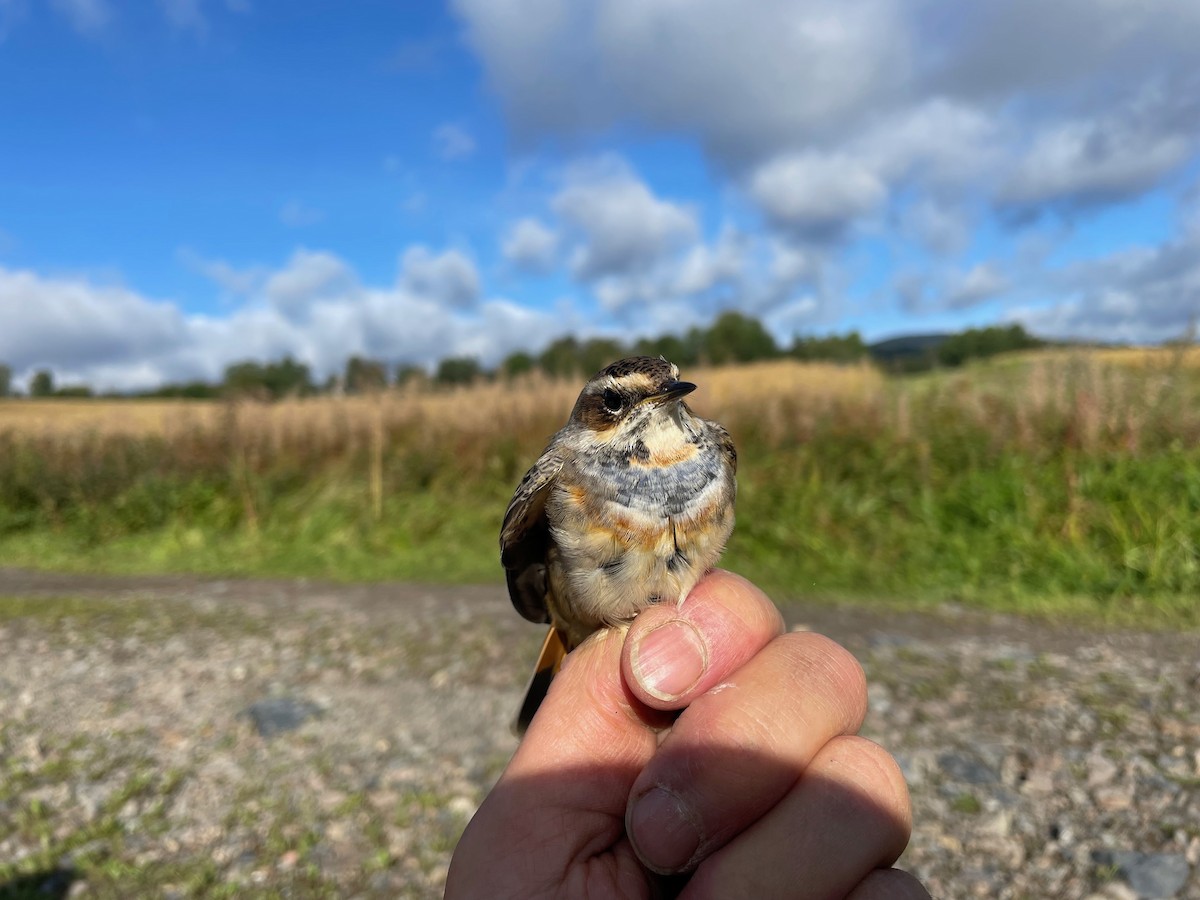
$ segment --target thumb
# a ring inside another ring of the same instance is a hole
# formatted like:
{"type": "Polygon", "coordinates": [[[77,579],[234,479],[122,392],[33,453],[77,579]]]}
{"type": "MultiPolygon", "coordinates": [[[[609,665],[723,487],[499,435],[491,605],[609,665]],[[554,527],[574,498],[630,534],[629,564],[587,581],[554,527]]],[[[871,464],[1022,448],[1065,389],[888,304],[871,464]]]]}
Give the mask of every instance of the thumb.
{"type": "Polygon", "coordinates": [[[469,825],[456,849],[447,885],[447,896],[536,896],[542,889],[551,896],[573,865],[610,850],[624,840],[624,820],[631,786],[656,750],[657,713],[644,707],[628,690],[621,675],[621,654],[626,628],[599,631],[569,654],[508,767],[469,825]]]}

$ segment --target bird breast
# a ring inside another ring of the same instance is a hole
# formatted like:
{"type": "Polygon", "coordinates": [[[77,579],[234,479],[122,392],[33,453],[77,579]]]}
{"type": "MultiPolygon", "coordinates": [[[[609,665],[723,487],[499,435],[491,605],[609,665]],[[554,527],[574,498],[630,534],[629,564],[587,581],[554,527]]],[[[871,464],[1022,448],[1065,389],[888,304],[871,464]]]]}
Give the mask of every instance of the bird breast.
{"type": "Polygon", "coordinates": [[[557,567],[551,578],[567,596],[558,598],[575,609],[575,614],[606,625],[630,618],[646,604],[666,600],[681,602],[701,575],[717,560],[733,526],[732,474],[716,446],[699,435],[670,446],[653,447],[641,442],[623,451],[611,450],[580,454],[562,471],[546,506],[552,535],[558,548],[557,567]]]}

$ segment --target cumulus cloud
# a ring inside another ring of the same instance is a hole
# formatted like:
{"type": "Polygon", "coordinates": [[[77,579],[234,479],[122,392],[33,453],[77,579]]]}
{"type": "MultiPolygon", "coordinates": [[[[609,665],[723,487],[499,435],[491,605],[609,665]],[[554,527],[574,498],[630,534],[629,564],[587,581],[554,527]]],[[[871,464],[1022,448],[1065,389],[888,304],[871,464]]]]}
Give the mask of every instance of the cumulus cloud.
{"type": "Polygon", "coordinates": [[[936,253],[945,256],[958,254],[965,250],[969,243],[973,232],[971,215],[961,202],[945,201],[927,196],[913,202],[900,211],[898,222],[902,234],[910,240],[917,242],[936,253]]]}
{"type": "Polygon", "coordinates": [[[520,271],[535,273],[546,272],[552,268],[556,259],[559,242],[559,238],[556,232],[536,218],[525,217],[515,222],[509,227],[502,241],[501,250],[504,259],[520,271]]]}
{"type": "Polygon", "coordinates": [[[304,321],[308,319],[313,308],[323,301],[353,300],[359,296],[362,290],[354,273],[344,261],[329,252],[317,252],[301,249],[296,251],[283,268],[270,274],[263,283],[262,294],[273,308],[289,321],[304,321]]]}
{"type": "Polygon", "coordinates": [[[1181,233],[1160,245],[1127,250],[1071,266],[1053,276],[1051,283],[1065,300],[1042,306],[1025,306],[1011,311],[1010,315],[1040,334],[1142,342],[1158,341],[1181,337],[1200,316],[1200,228],[1185,226],[1181,233]]]}
{"type": "MultiPolygon", "coordinates": [[[[1200,53],[1200,7],[1193,3],[1132,3],[1125,0],[985,0],[967,5],[951,0],[842,0],[765,0],[749,15],[731,0],[698,0],[688,4],[616,0],[454,0],[470,42],[519,135],[572,135],[634,125],[653,133],[694,135],[713,160],[736,176],[775,227],[829,237],[916,194],[932,194],[944,212],[948,197],[978,195],[1010,208],[1054,204],[1063,208],[1119,202],[1152,189],[1196,157],[1200,143],[1200,53]]],[[[933,223],[927,208],[923,227],[934,246],[957,247],[950,222],[933,223]]]]}
{"type": "Polygon", "coordinates": [[[466,159],[473,155],[476,149],[476,142],[473,136],[462,126],[454,123],[444,123],[436,128],[433,134],[433,138],[439,157],[447,161],[456,161],[466,159]]]}
{"type": "Polygon", "coordinates": [[[260,266],[245,268],[239,268],[224,260],[206,258],[192,249],[184,247],[175,254],[179,262],[189,269],[205,277],[220,287],[223,293],[231,297],[242,297],[251,294],[264,283],[269,274],[265,268],[260,266]]]}
{"type": "Polygon", "coordinates": [[[859,162],[846,156],[827,156],[811,153],[789,155],[774,159],[755,171],[749,183],[749,191],[772,223],[781,228],[820,240],[840,237],[853,221],[877,209],[886,197],[887,189],[879,177],[859,162]]]}
{"type": "Polygon", "coordinates": [[[1027,207],[1045,203],[1063,202],[1075,206],[1095,205],[1142,194],[1192,157],[1200,143],[1200,97],[1190,93],[1186,98],[1164,97],[1156,90],[1129,107],[1094,118],[1053,123],[1038,135],[998,195],[1002,203],[1027,207]]]}
{"type": "Polygon", "coordinates": [[[0,307],[10,311],[0,337],[0,357],[23,380],[37,368],[50,367],[62,382],[82,381],[102,389],[132,390],[172,381],[220,378],[225,366],[244,359],[276,359],[288,354],[310,365],[319,377],[338,371],[352,353],[428,365],[447,355],[472,354],[493,365],[511,351],[548,340],[562,329],[559,317],[527,309],[501,299],[490,299],[470,307],[449,303],[445,292],[462,294],[460,262],[466,259],[451,251],[438,255],[417,247],[399,284],[392,286],[365,285],[346,262],[328,252],[299,250],[278,270],[267,272],[256,287],[248,283],[249,297],[228,316],[186,315],[172,302],[152,299],[126,287],[103,285],[82,277],[48,277],[32,271],[0,268],[0,307]]]}
{"type": "Polygon", "coordinates": [[[473,262],[460,251],[451,249],[438,254],[433,253],[428,247],[418,245],[409,248],[403,255],[401,263],[401,285],[407,291],[442,305],[463,308],[473,305],[479,298],[481,287],[478,272],[473,262]]]}
{"type": "Polygon", "coordinates": [[[553,199],[552,207],[579,239],[571,259],[574,275],[586,281],[595,281],[610,276],[621,276],[648,271],[666,256],[697,237],[698,223],[693,210],[658,197],[621,162],[611,159],[577,165],[567,174],[566,183],[553,199]]]}
{"type": "Polygon", "coordinates": [[[1010,282],[993,263],[979,263],[964,272],[954,273],[947,278],[940,304],[949,309],[962,309],[969,308],[996,297],[1010,288],[1010,282]]]}
{"type": "Polygon", "coordinates": [[[490,0],[456,0],[455,7],[466,22],[468,35],[516,128],[525,132],[582,132],[630,121],[669,131],[681,129],[698,134],[706,145],[726,158],[759,159],[818,131],[840,127],[895,91],[906,79],[895,74],[911,69],[911,46],[896,4],[890,0],[763,0],[749,16],[741,5],[723,0],[698,0],[688,4],[648,3],[638,0],[533,0],[520,3],[497,3],[490,0]]]}
{"type": "Polygon", "coordinates": [[[126,288],[94,284],[79,278],[43,278],[28,270],[16,270],[0,267],[0,307],[5,308],[6,327],[0,331],[0,358],[18,374],[40,367],[53,367],[65,373],[78,374],[119,360],[129,363],[174,352],[182,344],[186,321],[177,308],[169,303],[151,301],[126,288]]]}

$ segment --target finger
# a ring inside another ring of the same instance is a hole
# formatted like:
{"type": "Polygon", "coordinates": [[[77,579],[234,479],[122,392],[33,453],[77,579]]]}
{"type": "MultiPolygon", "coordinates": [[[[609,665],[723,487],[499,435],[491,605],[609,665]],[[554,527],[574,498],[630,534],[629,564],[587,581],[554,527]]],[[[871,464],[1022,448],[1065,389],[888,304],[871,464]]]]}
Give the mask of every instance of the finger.
{"type": "Polygon", "coordinates": [[[783,625],[779,612],[766,595],[745,579],[723,570],[714,570],[698,583],[680,607],[670,604],[651,607],[640,613],[628,631],[622,661],[625,678],[636,698],[655,709],[679,709],[735,671],[782,631],[783,625]]]}
{"type": "MultiPolygon", "coordinates": [[[[553,883],[576,863],[613,848],[622,840],[625,810],[631,785],[656,748],[656,730],[640,718],[621,677],[619,662],[625,633],[616,630],[598,632],[569,654],[513,758],[462,836],[448,879],[447,896],[534,896],[538,892],[519,887],[543,883],[552,895],[553,883]],[[476,858],[503,860],[503,869],[479,872],[459,861],[476,858]]],[[[626,842],[627,874],[642,878],[626,842]]]]}
{"type": "Polygon", "coordinates": [[[909,873],[898,869],[878,869],[868,875],[848,896],[845,900],[930,900],[931,896],[918,879],[909,873]]]}
{"type": "Polygon", "coordinates": [[[769,811],[784,797],[831,738],[858,731],[866,709],[865,677],[854,656],[833,641],[813,633],[792,633],[778,637],[716,688],[696,698],[675,723],[633,786],[627,824],[631,839],[643,862],[654,871],[665,873],[689,870],[769,811]]]}
{"type": "Polygon", "coordinates": [[[890,866],[905,848],[911,829],[911,813],[906,785],[895,761],[880,746],[857,736],[842,736],[831,741],[817,753],[801,780],[773,809],[699,867],[682,896],[688,900],[737,896],[786,896],[803,899],[847,896],[875,868],[890,866]]]}

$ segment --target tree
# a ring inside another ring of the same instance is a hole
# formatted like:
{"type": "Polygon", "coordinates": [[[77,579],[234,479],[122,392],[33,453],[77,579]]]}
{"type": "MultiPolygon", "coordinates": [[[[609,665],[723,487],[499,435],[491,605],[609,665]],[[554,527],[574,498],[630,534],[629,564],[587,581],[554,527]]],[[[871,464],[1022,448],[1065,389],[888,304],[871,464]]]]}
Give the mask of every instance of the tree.
{"type": "Polygon", "coordinates": [[[504,359],[500,367],[501,374],[508,378],[516,377],[532,371],[536,365],[534,357],[528,353],[520,351],[511,354],[504,359]]]}
{"type": "Polygon", "coordinates": [[[10,395],[12,383],[12,371],[10,367],[4,364],[0,364],[0,397],[6,397],[10,395]]]}
{"type": "Polygon", "coordinates": [[[758,320],[735,311],[727,311],[717,318],[706,334],[705,349],[708,362],[717,365],[734,362],[746,362],[772,358],[778,355],[778,349],[772,336],[758,320]]]}
{"type": "Polygon", "coordinates": [[[468,384],[474,381],[482,375],[482,369],[479,362],[474,357],[452,357],[442,360],[439,364],[435,378],[439,384],[448,385],[457,385],[468,384]]]}
{"type": "Polygon", "coordinates": [[[973,358],[985,358],[1001,353],[1040,347],[1044,345],[1043,341],[1031,335],[1019,323],[1007,327],[993,326],[978,329],[972,328],[949,337],[936,348],[936,362],[949,367],[958,366],[973,358]]]}
{"type": "Polygon", "coordinates": [[[553,376],[566,376],[577,375],[580,370],[579,358],[580,346],[578,340],[572,336],[566,336],[552,341],[538,357],[538,366],[547,374],[553,376]]]}
{"type": "Polygon", "coordinates": [[[43,398],[52,396],[54,392],[54,382],[53,373],[49,370],[42,369],[37,371],[34,375],[30,385],[30,396],[43,398]]]}
{"type": "Polygon", "coordinates": [[[351,356],[347,363],[344,386],[347,393],[362,393],[382,390],[388,384],[387,369],[386,364],[380,361],[367,359],[357,356],[351,356]]]}
{"type": "Polygon", "coordinates": [[[226,368],[223,383],[227,392],[234,394],[245,394],[275,399],[290,395],[306,395],[313,391],[310,371],[307,365],[298,362],[286,355],[282,360],[264,365],[254,361],[249,361],[233,364],[226,368]]]}
{"type": "Polygon", "coordinates": [[[637,355],[666,358],[670,362],[682,367],[692,366],[698,363],[703,343],[703,333],[698,329],[692,329],[687,336],[665,335],[655,338],[643,338],[637,341],[632,350],[637,355]]]}
{"type": "Polygon", "coordinates": [[[576,372],[588,377],[596,373],[608,365],[626,356],[627,352],[625,347],[617,340],[602,338],[593,338],[586,341],[580,346],[577,358],[577,367],[576,372]]]}
{"type": "Polygon", "coordinates": [[[797,359],[809,361],[824,360],[839,362],[852,362],[860,360],[868,354],[868,350],[858,331],[852,331],[843,336],[834,334],[823,337],[808,336],[804,337],[796,336],[789,354],[797,359]]]}
{"type": "Polygon", "coordinates": [[[401,364],[396,367],[394,375],[394,384],[398,386],[403,386],[412,382],[421,382],[427,379],[427,372],[423,367],[413,364],[401,364]]]}

